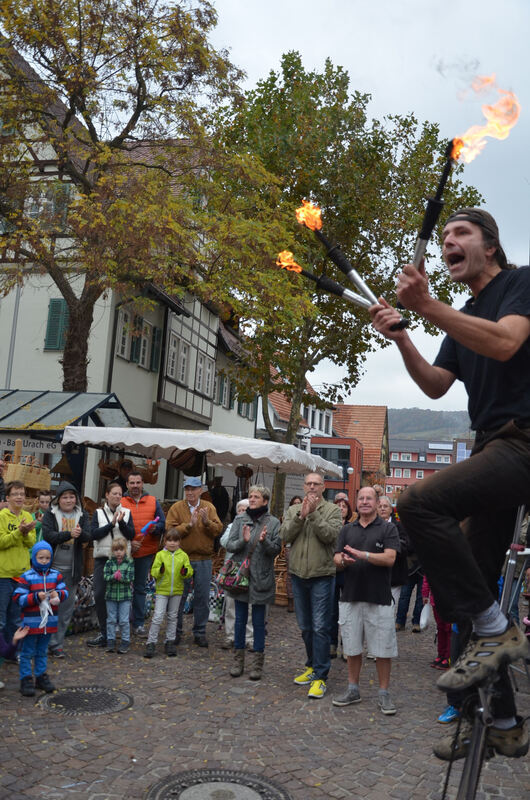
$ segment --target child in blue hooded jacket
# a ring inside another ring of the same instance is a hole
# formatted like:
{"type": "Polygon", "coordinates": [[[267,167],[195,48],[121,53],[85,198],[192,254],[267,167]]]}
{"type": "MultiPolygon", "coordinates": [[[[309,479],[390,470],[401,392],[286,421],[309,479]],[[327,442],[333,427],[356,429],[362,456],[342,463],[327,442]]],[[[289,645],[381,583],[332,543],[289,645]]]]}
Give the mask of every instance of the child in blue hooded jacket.
{"type": "Polygon", "coordinates": [[[57,606],[68,597],[68,592],[60,572],[52,568],[53,549],[47,541],[36,542],[31,551],[31,568],[23,573],[18,579],[13,598],[21,607],[23,624],[30,630],[23,640],[20,652],[20,691],[23,696],[35,696],[35,688],[48,692],[53,692],[55,688],[46,672],[48,647],[51,634],[57,631],[57,606]],[[35,685],[33,681],[32,667],[32,659],[34,663],[35,685]]]}

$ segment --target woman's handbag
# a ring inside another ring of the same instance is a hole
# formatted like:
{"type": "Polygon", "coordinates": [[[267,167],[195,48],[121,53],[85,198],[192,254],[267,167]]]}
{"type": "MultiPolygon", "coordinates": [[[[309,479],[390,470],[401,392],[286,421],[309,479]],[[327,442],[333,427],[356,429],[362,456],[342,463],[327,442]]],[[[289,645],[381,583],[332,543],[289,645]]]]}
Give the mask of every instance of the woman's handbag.
{"type": "Polygon", "coordinates": [[[241,563],[234,558],[230,558],[225,561],[219,572],[218,584],[231,594],[241,594],[247,592],[249,588],[250,578],[250,562],[253,551],[259,539],[259,535],[247,556],[241,563]]]}
{"type": "Polygon", "coordinates": [[[246,557],[241,563],[232,558],[227,559],[220,570],[218,581],[219,585],[232,594],[240,594],[248,591],[249,587],[250,571],[250,557],[246,557]]]}

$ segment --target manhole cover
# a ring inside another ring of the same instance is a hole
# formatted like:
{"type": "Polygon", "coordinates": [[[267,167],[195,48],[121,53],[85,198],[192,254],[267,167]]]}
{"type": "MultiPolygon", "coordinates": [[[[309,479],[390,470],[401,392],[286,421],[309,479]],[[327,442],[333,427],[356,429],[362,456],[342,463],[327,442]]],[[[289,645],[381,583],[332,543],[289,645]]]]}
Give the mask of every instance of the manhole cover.
{"type": "Polygon", "coordinates": [[[95,686],[87,687],[70,687],[45,695],[38,700],[37,704],[42,708],[70,716],[79,715],[97,715],[113,713],[127,709],[133,705],[133,698],[129,695],[118,690],[95,686]]]}
{"type": "Polygon", "coordinates": [[[189,771],[163,779],[153,786],[146,794],[146,800],[290,800],[289,795],[280,787],[276,785],[269,780],[257,775],[226,769],[202,769],[189,771]]]}

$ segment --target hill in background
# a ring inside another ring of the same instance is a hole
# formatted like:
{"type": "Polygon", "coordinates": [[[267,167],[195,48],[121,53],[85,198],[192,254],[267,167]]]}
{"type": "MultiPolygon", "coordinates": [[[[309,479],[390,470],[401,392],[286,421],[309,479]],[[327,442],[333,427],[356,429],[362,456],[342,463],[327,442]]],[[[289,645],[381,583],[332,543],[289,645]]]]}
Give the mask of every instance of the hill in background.
{"type": "Polygon", "coordinates": [[[393,438],[416,439],[426,439],[432,441],[450,441],[456,438],[469,438],[473,435],[470,429],[470,421],[467,411],[437,411],[428,409],[410,408],[394,409],[388,408],[389,424],[389,437],[393,438]]]}

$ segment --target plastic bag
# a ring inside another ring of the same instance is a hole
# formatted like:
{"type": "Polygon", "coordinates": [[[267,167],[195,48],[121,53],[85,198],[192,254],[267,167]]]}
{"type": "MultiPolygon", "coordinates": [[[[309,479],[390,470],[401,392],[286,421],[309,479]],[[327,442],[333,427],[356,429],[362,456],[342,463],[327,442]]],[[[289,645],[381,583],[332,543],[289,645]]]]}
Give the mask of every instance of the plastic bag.
{"type": "Polygon", "coordinates": [[[432,613],[432,607],[430,603],[426,603],[423,607],[420,618],[420,631],[426,630],[429,625],[431,621],[432,613]]]}

